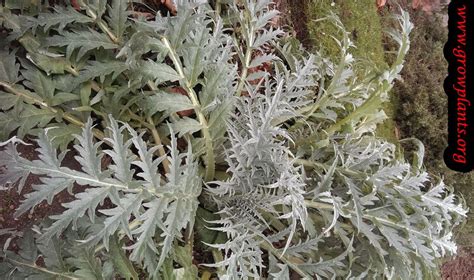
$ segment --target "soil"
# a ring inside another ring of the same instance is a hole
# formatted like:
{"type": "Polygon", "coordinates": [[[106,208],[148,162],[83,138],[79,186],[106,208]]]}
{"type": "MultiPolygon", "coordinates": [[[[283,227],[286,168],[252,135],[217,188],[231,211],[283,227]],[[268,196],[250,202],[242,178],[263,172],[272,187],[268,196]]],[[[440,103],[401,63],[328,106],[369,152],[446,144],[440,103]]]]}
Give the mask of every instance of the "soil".
{"type": "Polygon", "coordinates": [[[459,249],[459,254],[454,258],[446,262],[442,265],[442,276],[444,280],[474,280],[474,247],[466,247],[460,250],[459,249]]]}
{"type": "Polygon", "coordinates": [[[275,0],[276,8],[281,11],[281,15],[279,24],[280,26],[289,25],[294,31],[297,39],[302,43],[305,48],[309,49],[311,43],[310,40],[307,27],[307,16],[305,12],[305,8],[310,0],[275,0]]]}
{"type": "MultiPolygon", "coordinates": [[[[44,201],[36,207],[32,213],[28,212],[15,219],[14,216],[15,208],[16,210],[24,198],[23,195],[33,191],[33,186],[41,183],[39,176],[34,175],[30,175],[26,181],[25,185],[20,194],[15,187],[7,191],[2,191],[0,197],[0,230],[5,229],[9,229],[20,232],[27,228],[31,227],[32,225],[40,222],[51,215],[61,213],[63,210],[62,204],[71,201],[73,196],[66,191],[64,191],[56,195],[51,205],[44,201]]],[[[25,157],[30,160],[37,159],[36,146],[34,145],[18,145],[18,151],[25,157]]],[[[76,169],[80,168],[72,153],[68,153],[63,161],[65,166],[76,169]]],[[[0,235],[0,248],[3,248],[3,245],[9,236],[5,235],[0,235]]],[[[9,249],[15,251],[18,249],[14,239],[10,244],[9,249]]],[[[74,188],[76,191],[82,187],[76,185],[74,188]]],[[[25,142],[32,144],[33,142],[27,139],[25,142]]]]}

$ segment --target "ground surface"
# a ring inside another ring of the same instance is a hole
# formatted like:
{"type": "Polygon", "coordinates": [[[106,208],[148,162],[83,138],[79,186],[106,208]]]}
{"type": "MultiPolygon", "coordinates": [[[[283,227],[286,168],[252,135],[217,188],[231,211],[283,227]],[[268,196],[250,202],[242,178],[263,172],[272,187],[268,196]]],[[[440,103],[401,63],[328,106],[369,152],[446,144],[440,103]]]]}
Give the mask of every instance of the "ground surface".
{"type": "Polygon", "coordinates": [[[460,250],[459,254],[455,259],[445,262],[442,267],[442,271],[443,279],[448,280],[470,280],[474,279],[474,248],[466,247],[460,250]]]}
{"type": "MultiPolygon", "coordinates": [[[[41,183],[40,178],[34,175],[30,175],[27,180],[25,186],[20,195],[16,189],[12,189],[8,191],[2,191],[0,197],[0,230],[22,231],[23,229],[31,227],[32,224],[39,222],[51,215],[60,213],[64,209],[61,204],[72,200],[72,196],[66,191],[64,191],[55,196],[52,204],[50,205],[45,201],[36,207],[33,213],[26,213],[16,219],[14,217],[14,213],[23,199],[23,195],[32,191],[33,186],[41,183]]],[[[30,160],[36,159],[35,146],[20,145],[18,149],[20,153],[30,160]]],[[[73,156],[70,152],[64,160],[65,166],[72,168],[79,168],[79,164],[74,160],[73,156]]],[[[3,245],[9,236],[5,235],[0,235],[0,248],[3,248],[3,245]]],[[[17,246],[15,242],[11,242],[9,249],[16,250],[17,246]]],[[[76,190],[80,186],[75,186],[76,190]]]]}

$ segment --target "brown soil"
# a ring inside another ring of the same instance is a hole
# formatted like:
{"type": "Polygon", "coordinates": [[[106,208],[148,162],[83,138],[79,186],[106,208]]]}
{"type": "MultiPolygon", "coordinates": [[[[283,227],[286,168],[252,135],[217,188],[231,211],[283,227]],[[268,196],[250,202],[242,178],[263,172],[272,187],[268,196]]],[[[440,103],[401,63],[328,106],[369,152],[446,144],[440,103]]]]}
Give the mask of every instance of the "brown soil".
{"type": "Polygon", "coordinates": [[[295,34],[297,38],[305,47],[309,49],[311,43],[309,37],[307,26],[307,16],[305,11],[307,4],[310,0],[275,0],[276,8],[282,13],[280,20],[279,25],[289,25],[293,29],[295,34]]]}
{"type": "Polygon", "coordinates": [[[459,254],[453,259],[444,263],[442,267],[442,276],[444,280],[474,280],[474,247],[469,248],[465,248],[461,249],[459,254]]]}
{"type": "MultiPolygon", "coordinates": [[[[61,213],[64,208],[60,204],[73,200],[71,195],[66,190],[56,195],[51,205],[44,201],[36,207],[32,213],[28,212],[15,219],[14,216],[15,209],[17,209],[24,198],[23,195],[33,191],[32,185],[33,186],[41,183],[39,176],[31,175],[28,178],[24,187],[20,194],[15,187],[7,191],[0,192],[0,229],[9,229],[20,232],[27,228],[31,227],[32,225],[40,222],[51,215],[61,213]]],[[[18,150],[23,156],[30,160],[37,159],[37,155],[35,151],[36,147],[33,145],[19,145],[18,150]]],[[[68,153],[64,160],[64,165],[71,168],[80,168],[80,166],[75,160],[72,153],[68,153]]],[[[7,235],[0,235],[0,248],[3,248],[4,243],[10,237],[7,235]]],[[[11,250],[15,251],[18,249],[15,242],[11,242],[9,248],[11,250]]],[[[76,186],[73,188],[76,190],[82,187],[76,186]]],[[[31,141],[27,140],[26,143],[32,143],[31,141]]]]}

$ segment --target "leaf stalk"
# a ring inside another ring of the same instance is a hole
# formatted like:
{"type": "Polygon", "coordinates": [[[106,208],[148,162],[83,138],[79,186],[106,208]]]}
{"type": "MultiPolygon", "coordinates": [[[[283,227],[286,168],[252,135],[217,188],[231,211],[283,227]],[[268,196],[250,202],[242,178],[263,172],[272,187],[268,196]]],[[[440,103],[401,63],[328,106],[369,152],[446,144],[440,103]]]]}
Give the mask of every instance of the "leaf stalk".
{"type": "MultiPolygon", "coordinates": [[[[28,94],[28,93],[19,90],[11,86],[10,84],[0,81],[0,85],[9,92],[18,96],[26,99],[52,112],[61,116],[62,118],[71,123],[78,126],[83,127],[84,123],[82,121],[58,108],[54,108],[50,106],[42,100],[28,94]]],[[[98,139],[102,140],[106,137],[103,132],[97,129],[93,129],[93,133],[98,139]]]]}
{"type": "Polygon", "coordinates": [[[164,158],[162,163],[166,173],[169,173],[170,169],[170,164],[166,156],[166,152],[163,147],[162,142],[153,120],[150,116],[147,120],[150,125],[149,127],[152,133],[155,143],[158,147],[158,151],[160,156],[164,158]]]}
{"type": "Polygon", "coordinates": [[[205,181],[210,181],[214,179],[215,171],[215,158],[212,138],[209,130],[209,126],[206,118],[203,113],[201,109],[201,105],[199,101],[196,93],[192,87],[189,81],[186,77],[184,73],[183,68],[174,49],[171,46],[169,41],[166,37],[162,37],[162,41],[169,52],[170,57],[179,75],[184,82],[184,88],[188,94],[194,107],[194,109],[201,125],[201,129],[202,135],[205,141],[206,153],[205,163],[206,165],[205,177],[205,181]]]}
{"type": "Polygon", "coordinates": [[[5,257],[5,260],[17,266],[21,266],[30,268],[31,269],[39,271],[43,273],[53,275],[59,277],[61,279],[80,280],[80,278],[72,277],[65,274],[52,271],[46,269],[35,264],[31,264],[25,263],[9,258],[5,257]]]}
{"type": "Polygon", "coordinates": [[[88,16],[90,16],[97,24],[100,29],[107,34],[112,41],[116,44],[119,44],[120,41],[102,20],[102,19],[97,16],[91,8],[87,5],[81,0],[79,0],[78,3],[80,7],[85,9],[88,16]]]}

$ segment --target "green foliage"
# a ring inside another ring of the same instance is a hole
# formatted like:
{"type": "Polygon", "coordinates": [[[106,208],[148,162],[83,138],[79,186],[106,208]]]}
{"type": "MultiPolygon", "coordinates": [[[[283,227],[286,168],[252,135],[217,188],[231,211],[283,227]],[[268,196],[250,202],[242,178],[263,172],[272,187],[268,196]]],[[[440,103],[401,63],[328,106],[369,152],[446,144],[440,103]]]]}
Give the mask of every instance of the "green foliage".
{"type": "MultiPolygon", "coordinates": [[[[387,15],[382,15],[372,0],[325,1],[313,0],[307,3],[306,17],[309,19],[306,22],[308,33],[308,37],[317,50],[321,48],[328,56],[335,58],[339,57],[340,49],[332,37],[339,32],[337,28],[331,24],[331,22],[323,19],[330,11],[335,13],[341,18],[346,30],[350,31],[349,37],[352,39],[357,47],[353,51],[353,55],[357,58],[358,62],[354,67],[366,67],[383,69],[393,57],[390,54],[384,55],[384,47],[387,42],[383,40],[387,36],[383,36],[384,21],[388,21],[393,26],[393,20],[386,20],[391,17],[388,12],[387,15]]],[[[383,137],[392,142],[397,141],[395,133],[395,123],[393,120],[395,114],[396,102],[396,97],[391,93],[390,101],[383,104],[383,109],[388,117],[383,123],[378,124],[377,131],[377,136],[383,137]]],[[[406,9],[412,9],[408,5],[406,9]]],[[[391,43],[390,38],[388,42],[391,43]]]]}
{"type": "MultiPolygon", "coordinates": [[[[109,239],[120,229],[131,238],[136,238],[137,242],[128,247],[132,250],[131,259],[139,262],[144,261],[146,269],[155,274],[154,270],[162,264],[171,248],[173,239],[181,236],[180,230],[193,220],[197,206],[197,198],[201,192],[200,180],[197,174],[197,165],[193,163],[191,149],[186,155],[178,153],[175,138],[172,139],[169,157],[170,171],[167,175],[167,182],[163,185],[157,169],[164,158],[152,159],[155,147],[148,149],[145,143],[133,129],[125,125],[120,127],[114,119],[110,117],[111,138],[106,138],[114,149],[97,151],[101,142],[93,143],[91,120],[87,122],[81,135],[75,136],[79,143],[74,147],[78,154],[75,159],[81,164],[82,171],[76,171],[62,166],[63,152],[58,157],[55,149],[44,132],[38,136],[38,147],[39,160],[30,161],[20,157],[12,146],[7,147],[7,151],[1,161],[7,170],[4,176],[16,175],[18,170],[25,170],[34,174],[46,174],[50,177],[42,178],[42,184],[34,187],[35,191],[28,195],[15,215],[20,215],[29,210],[33,211],[35,206],[45,199],[51,201],[53,196],[66,188],[72,188],[73,183],[90,186],[81,192],[75,194],[76,200],[63,204],[66,209],[62,214],[52,216],[53,224],[45,229],[39,240],[48,242],[71,225],[73,230],[78,229],[77,222],[87,212],[91,223],[95,221],[95,209],[108,197],[117,207],[100,211],[105,217],[104,226],[101,230],[89,236],[86,241],[90,245],[103,241],[104,247],[109,248],[109,239]],[[101,159],[105,154],[109,155],[113,162],[106,171],[101,169],[101,159]],[[162,230],[163,246],[156,245],[153,238],[157,229],[162,230]],[[129,152],[132,142],[139,154],[139,158],[135,160],[129,152]],[[152,252],[157,253],[157,247],[161,247],[160,258],[157,264],[152,256],[152,252]],[[134,179],[134,171],[132,165],[138,166],[143,171],[135,175],[143,180],[134,179]],[[133,138],[124,143],[123,134],[126,129],[133,138]],[[135,223],[141,225],[131,231],[128,223],[135,223]],[[142,202],[146,212],[141,206],[142,202]]],[[[24,182],[20,181],[17,188],[22,188],[24,182]]],[[[16,183],[15,176],[10,182],[16,183]]]]}
{"type": "Polygon", "coordinates": [[[89,23],[93,21],[90,17],[83,14],[77,11],[72,7],[67,7],[57,6],[53,8],[55,12],[45,12],[39,13],[38,18],[38,25],[44,28],[44,30],[48,30],[52,27],[58,25],[57,30],[62,32],[66,26],[73,23],[89,23]]]}
{"type": "Polygon", "coordinates": [[[0,54],[1,54],[2,58],[0,70],[0,78],[4,81],[10,83],[14,83],[18,82],[19,79],[18,74],[17,76],[20,66],[20,65],[16,63],[15,54],[13,53],[9,53],[3,50],[0,54]]]}
{"type": "MultiPolygon", "coordinates": [[[[1,15],[10,34],[0,74],[2,109],[3,150],[0,155],[2,189],[16,188],[21,191],[29,174],[39,175],[41,180],[25,198],[16,212],[17,216],[33,211],[40,202],[54,203],[54,197],[65,189],[73,194],[72,201],[62,204],[65,210],[23,234],[21,250],[16,255],[5,247],[1,255],[0,271],[6,279],[114,279],[119,276],[128,279],[196,279],[200,273],[215,273],[222,279],[252,279],[267,276],[271,279],[290,279],[290,271],[306,279],[337,278],[437,279],[436,259],[456,252],[451,230],[466,216],[466,210],[442,181],[431,179],[422,167],[423,149],[416,152],[412,166],[395,150],[395,145],[375,136],[376,126],[387,117],[381,108],[401,70],[409,47],[409,36],[412,26],[405,11],[396,17],[399,30],[389,32],[399,48],[389,68],[357,67],[359,60],[353,56],[354,45],[340,20],[332,13],[326,19],[338,31],[334,38],[339,50],[338,59],[327,59],[318,52],[309,54],[297,44],[283,43],[284,31],[271,26],[271,19],[278,14],[267,0],[212,5],[182,2],[175,17],[156,16],[154,21],[130,18],[128,0],[108,1],[79,1],[82,8],[67,20],[58,15],[49,18],[31,9],[18,16],[7,9],[1,15]],[[16,148],[25,134],[36,136],[38,159],[25,159],[16,148]],[[73,151],[81,169],[74,170],[65,166],[66,147],[73,151]],[[193,252],[213,254],[214,261],[196,266],[193,252]],[[45,116],[31,118],[32,112],[45,116]],[[15,131],[19,137],[8,138],[15,131]]],[[[53,14],[68,8],[56,8],[53,14]]]]}
{"type": "MultiPolygon", "coordinates": [[[[414,47],[408,54],[404,68],[402,72],[403,82],[397,82],[394,87],[394,92],[400,101],[396,114],[401,136],[406,137],[415,137],[421,140],[426,145],[425,165],[432,174],[443,174],[446,183],[455,186],[456,191],[464,196],[467,204],[470,208],[474,207],[474,196],[472,190],[473,174],[455,172],[447,168],[443,161],[443,153],[447,145],[447,98],[443,88],[443,82],[446,76],[447,63],[443,55],[443,48],[447,38],[447,30],[442,24],[442,19],[438,16],[426,17],[423,11],[413,11],[412,16],[415,26],[412,37],[414,47]],[[426,53],[427,48],[432,50],[426,53]]],[[[473,241],[474,227],[472,222],[467,224],[457,238],[468,246],[473,241]]],[[[409,150],[414,149],[409,146],[404,146],[409,150]]],[[[473,220],[470,215],[469,221],[473,220]]]]}

